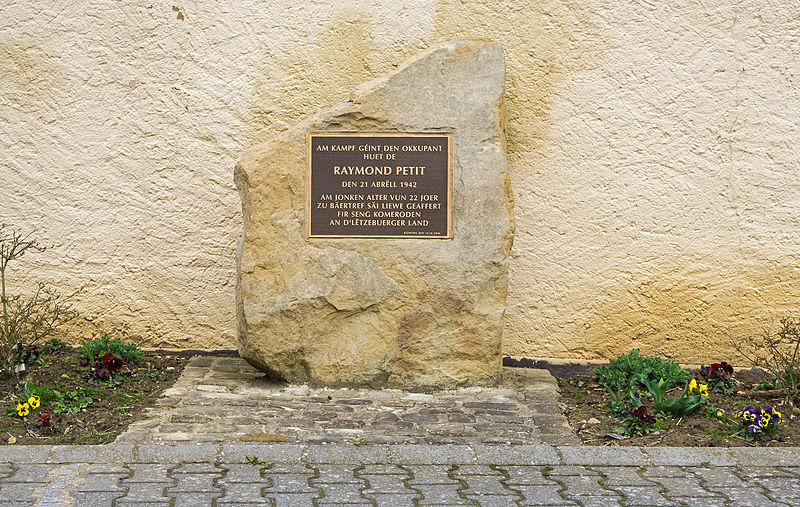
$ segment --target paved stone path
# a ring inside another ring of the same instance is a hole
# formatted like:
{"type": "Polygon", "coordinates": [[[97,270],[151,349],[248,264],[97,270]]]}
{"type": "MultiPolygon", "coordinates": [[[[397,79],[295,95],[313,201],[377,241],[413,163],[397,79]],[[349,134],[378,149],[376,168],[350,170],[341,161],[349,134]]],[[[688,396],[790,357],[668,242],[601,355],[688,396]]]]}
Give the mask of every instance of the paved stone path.
{"type": "Polygon", "coordinates": [[[504,368],[502,385],[497,388],[468,388],[429,394],[403,392],[398,390],[316,389],[271,381],[238,357],[192,357],[177,383],[166,392],[142,422],[135,423],[116,440],[121,443],[155,443],[263,441],[379,443],[448,443],[579,444],[558,405],[559,397],[557,381],[544,369],[504,368]]]}
{"type": "Polygon", "coordinates": [[[791,449],[750,448],[716,449],[545,446],[482,444],[466,445],[384,444],[362,446],[349,444],[183,444],[171,446],[155,444],[114,444],[103,446],[5,446],[0,448],[0,505],[77,505],[81,506],[186,505],[384,505],[401,506],[424,505],[581,505],[585,506],[642,505],[800,505],[800,454],[791,449]]]}
{"type": "Polygon", "coordinates": [[[559,412],[557,384],[545,370],[505,370],[503,384],[497,389],[466,389],[428,395],[387,391],[311,389],[268,382],[237,358],[194,357],[177,384],[164,395],[145,421],[135,424],[113,444],[101,446],[0,446],[0,505],[127,506],[271,505],[275,506],[370,505],[412,506],[417,505],[599,505],[690,505],[695,506],[800,505],[800,452],[795,448],[692,448],[580,447],[559,412]],[[285,443],[252,443],[248,440],[289,440],[285,443]],[[206,443],[178,443],[183,440],[206,443]]]}

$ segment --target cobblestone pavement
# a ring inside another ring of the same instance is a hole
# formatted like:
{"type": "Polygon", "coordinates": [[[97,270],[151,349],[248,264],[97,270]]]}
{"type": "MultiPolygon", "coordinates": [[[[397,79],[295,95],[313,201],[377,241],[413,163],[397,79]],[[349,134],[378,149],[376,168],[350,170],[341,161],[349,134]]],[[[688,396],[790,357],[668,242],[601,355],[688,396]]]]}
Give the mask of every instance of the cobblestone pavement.
{"type": "Polygon", "coordinates": [[[236,357],[196,357],[145,420],[135,424],[113,444],[101,446],[0,446],[0,505],[129,506],[280,505],[453,505],[603,505],[800,505],[800,454],[794,448],[690,448],[580,447],[559,410],[557,384],[545,370],[504,370],[503,384],[497,389],[468,389],[429,394],[389,391],[312,389],[269,382],[236,357]]]}
{"type": "Polygon", "coordinates": [[[142,444],[137,446],[117,443],[104,446],[0,446],[0,505],[77,505],[81,506],[204,505],[401,505],[581,505],[585,506],[642,505],[800,505],[800,454],[793,449],[747,448],[715,449],[545,446],[486,444],[461,445],[391,444],[362,445],[342,444],[142,444]]]}
{"type": "Polygon", "coordinates": [[[239,357],[192,357],[177,383],[166,392],[143,420],[135,423],[116,440],[121,443],[164,443],[253,441],[381,443],[446,443],[579,444],[558,405],[559,398],[557,381],[544,369],[504,368],[502,385],[497,388],[467,388],[430,394],[402,392],[398,390],[316,389],[270,381],[239,357]]]}

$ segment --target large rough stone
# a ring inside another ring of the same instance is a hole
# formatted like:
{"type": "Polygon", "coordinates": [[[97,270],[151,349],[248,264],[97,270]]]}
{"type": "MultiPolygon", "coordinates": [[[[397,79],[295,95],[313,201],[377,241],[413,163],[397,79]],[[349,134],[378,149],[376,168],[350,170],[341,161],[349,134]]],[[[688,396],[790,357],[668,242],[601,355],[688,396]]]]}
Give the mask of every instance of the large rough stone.
{"type": "Polygon", "coordinates": [[[235,180],[242,199],[244,226],[238,257],[237,311],[240,355],[253,365],[280,379],[315,385],[385,386],[416,390],[497,384],[501,369],[501,343],[507,288],[507,266],[513,235],[513,206],[506,166],[503,116],[504,58],[500,44],[483,41],[457,41],[435,47],[386,76],[358,87],[349,99],[249,151],[236,166],[235,180]],[[306,133],[310,131],[453,132],[453,240],[307,240],[305,230],[306,133]]]}

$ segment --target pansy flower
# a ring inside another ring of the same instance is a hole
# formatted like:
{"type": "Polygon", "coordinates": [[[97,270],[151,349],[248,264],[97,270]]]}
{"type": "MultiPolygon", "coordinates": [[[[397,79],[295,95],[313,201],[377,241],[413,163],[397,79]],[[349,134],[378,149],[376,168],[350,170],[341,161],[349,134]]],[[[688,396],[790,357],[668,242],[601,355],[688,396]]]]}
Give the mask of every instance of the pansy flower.
{"type": "Polygon", "coordinates": [[[102,359],[102,363],[107,367],[109,371],[116,371],[122,368],[123,364],[122,359],[118,358],[109,352],[104,355],[102,359]]]}
{"type": "Polygon", "coordinates": [[[37,419],[37,421],[40,425],[43,430],[52,430],[53,425],[50,414],[45,412],[40,415],[37,419]]]}
{"type": "Polygon", "coordinates": [[[23,403],[19,401],[17,403],[16,409],[17,413],[20,417],[24,417],[28,415],[30,411],[30,405],[27,403],[23,403]]]}
{"type": "Polygon", "coordinates": [[[31,409],[37,409],[40,405],[40,397],[35,395],[34,395],[30,397],[29,396],[28,403],[29,404],[31,409]]]}

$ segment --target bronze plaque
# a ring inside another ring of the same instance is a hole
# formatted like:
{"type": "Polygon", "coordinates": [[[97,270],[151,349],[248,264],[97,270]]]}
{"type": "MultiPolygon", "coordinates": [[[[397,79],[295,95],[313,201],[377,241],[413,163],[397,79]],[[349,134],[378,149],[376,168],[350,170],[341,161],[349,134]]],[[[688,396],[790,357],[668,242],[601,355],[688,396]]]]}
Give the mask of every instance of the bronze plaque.
{"type": "Polygon", "coordinates": [[[326,133],[313,133],[308,135],[309,165],[307,196],[307,233],[309,238],[376,238],[451,239],[451,164],[452,134],[326,133]]]}

